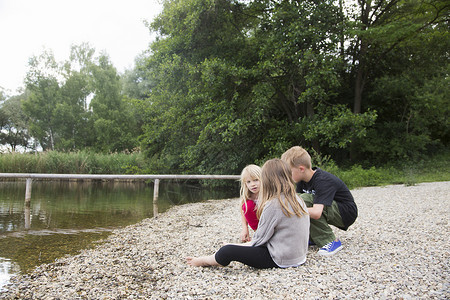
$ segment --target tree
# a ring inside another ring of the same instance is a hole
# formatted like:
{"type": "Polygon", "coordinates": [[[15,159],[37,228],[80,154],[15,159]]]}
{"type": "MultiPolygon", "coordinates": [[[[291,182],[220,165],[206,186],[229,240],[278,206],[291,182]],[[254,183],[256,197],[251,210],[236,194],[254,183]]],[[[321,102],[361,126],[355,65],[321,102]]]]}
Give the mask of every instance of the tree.
{"type": "Polygon", "coordinates": [[[57,64],[52,53],[48,51],[30,60],[30,67],[26,79],[27,89],[29,93],[24,103],[24,111],[30,119],[29,126],[31,135],[37,139],[44,150],[72,151],[88,148],[107,152],[131,150],[137,145],[137,137],[140,132],[133,116],[134,108],[128,100],[121,93],[121,86],[120,79],[115,68],[111,64],[107,55],[103,53],[96,57],[95,50],[86,43],[72,47],[69,60],[57,64]]]}
{"type": "Polygon", "coordinates": [[[354,113],[358,114],[367,109],[375,109],[379,115],[374,128],[370,130],[366,140],[359,139],[355,145],[359,150],[360,156],[376,162],[378,157],[393,159],[414,159],[431,147],[437,149],[437,145],[448,140],[449,127],[447,122],[436,122],[432,120],[444,120],[448,114],[448,106],[442,101],[444,93],[448,93],[445,83],[448,71],[448,50],[449,46],[448,29],[448,13],[450,6],[444,1],[358,1],[360,14],[356,21],[357,30],[352,31],[356,38],[352,40],[349,49],[351,68],[351,75],[354,79],[354,113]],[[429,88],[432,81],[439,87],[430,94],[429,88]]]}
{"type": "Polygon", "coordinates": [[[90,94],[90,79],[83,69],[83,64],[90,63],[85,59],[91,59],[92,54],[83,57],[84,53],[91,51],[87,45],[73,46],[71,52],[72,60],[64,63],[57,63],[52,53],[48,51],[32,58],[26,80],[26,86],[29,94],[24,103],[24,110],[30,118],[30,133],[37,139],[44,150],[60,150],[65,151],[81,149],[89,145],[88,114],[86,101],[90,94]],[[73,65],[78,63],[80,71],[73,70],[73,65]]]}
{"type": "Polygon", "coordinates": [[[147,102],[147,117],[142,142],[148,156],[158,161],[169,170],[180,170],[196,172],[238,172],[246,164],[277,156],[294,144],[311,144],[318,148],[333,141],[332,147],[344,147],[354,138],[365,134],[365,128],[373,122],[374,114],[370,112],[357,116],[352,115],[345,102],[341,103],[337,96],[341,82],[338,76],[343,64],[337,54],[339,50],[336,45],[340,40],[342,31],[334,25],[340,22],[341,14],[332,1],[308,1],[298,2],[276,1],[254,1],[245,4],[235,1],[180,0],[166,2],[162,13],[152,25],[152,29],[159,32],[161,36],[152,46],[147,65],[148,75],[154,86],[147,102]],[[312,122],[323,127],[340,126],[344,120],[362,130],[348,131],[336,128],[333,135],[318,134],[307,125],[312,122]],[[339,111],[346,116],[341,118],[329,117],[331,106],[341,104],[339,111]]]}
{"type": "Polygon", "coordinates": [[[146,103],[146,115],[142,146],[157,168],[162,168],[166,172],[176,171],[228,173],[240,167],[249,158],[242,158],[249,152],[243,153],[236,143],[245,147],[251,144],[253,137],[245,132],[251,131],[246,125],[252,121],[248,117],[254,113],[250,104],[245,107],[246,97],[251,91],[243,78],[253,76],[242,65],[252,65],[256,55],[246,37],[249,30],[248,24],[255,21],[243,12],[244,5],[229,1],[196,1],[166,2],[162,13],[152,25],[152,29],[159,32],[164,37],[152,44],[152,51],[147,63],[150,79],[154,84],[151,95],[146,103]]]}
{"type": "Polygon", "coordinates": [[[146,58],[144,54],[136,56],[135,63],[135,67],[129,70],[126,70],[124,74],[121,76],[122,88],[122,93],[131,99],[144,100],[149,97],[154,85],[154,83],[150,81],[149,70],[146,69],[146,58]]]}
{"type": "Polygon", "coordinates": [[[7,99],[2,103],[0,105],[0,145],[7,145],[11,151],[15,152],[18,147],[22,147],[26,149],[30,147],[30,137],[28,133],[27,126],[27,118],[24,113],[22,109],[23,95],[14,96],[7,99]]]}
{"type": "Polygon", "coordinates": [[[135,119],[132,114],[133,110],[130,104],[121,94],[121,88],[120,79],[115,68],[110,62],[107,56],[104,54],[98,58],[98,64],[92,66],[93,90],[93,97],[90,104],[92,111],[92,117],[96,139],[95,148],[101,151],[108,152],[131,150],[137,146],[137,137],[139,133],[135,119]]]}
{"type": "Polygon", "coordinates": [[[253,1],[263,11],[261,25],[256,32],[260,51],[259,71],[264,77],[259,81],[271,87],[263,89],[272,92],[266,96],[265,102],[273,101],[272,109],[279,111],[273,116],[284,124],[280,129],[272,131],[279,137],[279,142],[274,141],[272,137],[264,144],[276,146],[271,156],[281,154],[280,149],[289,147],[296,144],[311,147],[320,152],[323,146],[330,148],[344,148],[355,138],[364,136],[366,127],[370,126],[375,118],[374,112],[366,112],[360,117],[349,114],[348,102],[340,94],[342,83],[340,76],[344,65],[342,61],[341,50],[338,46],[342,44],[343,18],[340,7],[336,6],[335,1],[303,1],[299,2],[275,1],[253,1]],[[354,124],[355,130],[345,131],[341,129],[342,120],[338,116],[346,114],[346,122],[354,124]],[[330,135],[325,132],[318,133],[311,125],[313,122],[316,128],[327,128],[339,134],[335,135],[330,135]],[[330,111],[338,111],[330,107],[339,106],[339,115],[330,117],[330,111]]]}
{"type": "Polygon", "coordinates": [[[355,78],[354,91],[354,113],[361,113],[362,109],[362,101],[364,89],[373,71],[378,69],[379,61],[409,41],[428,31],[439,24],[444,24],[448,22],[448,14],[450,6],[447,2],[438,0],[427,1],[417,0],[410,1],[398,0],[358,0],[359,15],[355,19],[355,28],[353,32],[355,36],[349,49],[352,56],[353,72],[355,78]]]}
{"type": "Polygon", "coordinates": [[[38,140],[43,150],[55,150],[55,131],[56,121],[54,117],[54,111],[59,101],[60,92],[60,88],[58,80],[58,65],[55,60],[53,53],[50,51],[45,51],[39,56],[33,56],[29,62],[29,70],[25,79],[28,96],[23,105],[24,112],[30,118],[29,127],[30,134],[38,140]]]}

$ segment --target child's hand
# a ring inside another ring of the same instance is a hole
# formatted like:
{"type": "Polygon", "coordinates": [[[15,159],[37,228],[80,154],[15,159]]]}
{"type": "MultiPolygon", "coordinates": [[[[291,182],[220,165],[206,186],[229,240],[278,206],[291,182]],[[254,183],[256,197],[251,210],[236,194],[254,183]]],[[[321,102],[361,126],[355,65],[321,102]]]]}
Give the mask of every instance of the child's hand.
{"type": "Polygon", "coordinates": [[[248,229],[247,230],[243,230],[241,233],[240,240],[241,238],[241,242],[246,242],[251,241],[251,240],[248,229]]]}

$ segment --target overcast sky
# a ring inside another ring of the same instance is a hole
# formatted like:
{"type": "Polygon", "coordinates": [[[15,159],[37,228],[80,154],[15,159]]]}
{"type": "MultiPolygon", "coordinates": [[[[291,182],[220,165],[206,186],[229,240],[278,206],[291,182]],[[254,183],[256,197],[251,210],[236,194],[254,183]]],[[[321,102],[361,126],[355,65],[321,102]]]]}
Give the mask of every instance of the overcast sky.
{"type": "Polygon", "coordinates": [[[23,80],[26,75],[28,60],[31,56],[41,54],[44,49],[52,50],[58,62],[69,59],[70,48],[73,44],[78,45],[86,41],[95,49],[98,55],[103,49],[110,56],[112,63],[120,72],[133,67],[135,57],[147,48],[149,44],[154,38],[144,24],[144,20],[152,21],[155,16],[161,12],[162,6],[158,0],[128,0],[124,1],[116,0],[0,0],[0,87],[9,90],[9,94],[16,94],[16,89],[23,86],[23,80]]]}

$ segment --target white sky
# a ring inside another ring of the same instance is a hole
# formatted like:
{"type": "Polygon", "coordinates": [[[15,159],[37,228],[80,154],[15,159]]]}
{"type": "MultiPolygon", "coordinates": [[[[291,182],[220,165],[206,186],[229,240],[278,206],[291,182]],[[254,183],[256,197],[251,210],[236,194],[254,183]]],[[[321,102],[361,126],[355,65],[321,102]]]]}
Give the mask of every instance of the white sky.
{"type": "Polygon", "coordinates": [[[151,22],[155,16],[161,12],[162,6],[157,0],[0,0],[0,87],[4,88],[9,95],[16,94],[17,88],[23,87],[23,83],[28,67],[28,60],[31,56],[41,54],[45,49],[53,51],[58,62],[68,60],[71,46],[87,42],[95,49],[97,54],[104,50],[109,56],[113,64],[120,72],[133,67],[135,57],[146,49],[154,37],[144,25],[144,20],[151,22]]]}

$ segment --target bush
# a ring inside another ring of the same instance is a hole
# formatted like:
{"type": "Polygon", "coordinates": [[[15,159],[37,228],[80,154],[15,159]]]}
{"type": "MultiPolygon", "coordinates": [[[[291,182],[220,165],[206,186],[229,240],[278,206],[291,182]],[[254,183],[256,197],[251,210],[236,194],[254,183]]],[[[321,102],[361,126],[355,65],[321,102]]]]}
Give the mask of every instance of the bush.
{"type": "Polygon", "coordinates": [[[364,168],[360,165],[354,165],[347,169],[340,169],[331,159],[316,158],[313,154],[313,164],[335,175],[344,181],[350,189],[361,187],[374,186],[379,186],[391,184],[404,184],[408,186],[416,184],[420,182],[450,181],[450,152],[444,152],[428,159],[416,162],[401,162],[397,161],[383,166],[373,166],[369,168],[364,168]]]}

